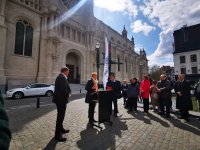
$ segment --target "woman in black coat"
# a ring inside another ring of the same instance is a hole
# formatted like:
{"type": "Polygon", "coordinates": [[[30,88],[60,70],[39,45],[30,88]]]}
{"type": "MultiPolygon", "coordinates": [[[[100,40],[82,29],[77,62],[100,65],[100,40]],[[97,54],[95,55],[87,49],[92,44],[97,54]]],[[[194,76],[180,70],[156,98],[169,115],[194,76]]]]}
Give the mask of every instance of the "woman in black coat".
{"type": "Polygon", "coordinates": [[[85,102],[89,104],[88,115],[90,125],[91,124],[95,123],[93,122],[98,122],[94,120],[94,113],[96,104],[97,103],[93,101],[96,100],[97,100],[97,94],[92,94],[98,91],[98,87],[97,74],[98,73],[94,72],[93,71],[91,79],[89,80],[88,81],[85,88],[87,92],[85,102]]]}
{"type": "Polygon", "coordinates": [[[181,114],[180,120],[181,119],[186,119],[184,120],[189,121],[188,116],[189,118],[189,110],[192,110],[193,109],[192,104],[191,95],[190,91],[191,93],[190,82],[186,80],[185,79],[185,75],[182,74],[178,76],[178,80],[175,85],[175,91],[177,96],[176,103],[176,108],[180,110],[181,114]]]}

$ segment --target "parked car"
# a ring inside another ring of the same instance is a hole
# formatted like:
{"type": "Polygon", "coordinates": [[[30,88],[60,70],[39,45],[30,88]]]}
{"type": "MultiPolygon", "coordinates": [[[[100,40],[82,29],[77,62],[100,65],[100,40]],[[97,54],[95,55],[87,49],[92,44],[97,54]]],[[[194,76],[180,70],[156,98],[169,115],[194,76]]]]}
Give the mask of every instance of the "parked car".
{"type": "Polygon", "coordinates": [[[18,88],[12,89],[7,91],[6,94],[8,98],[20,99],[24,97],[31,96],[48,96],[48,97],[52,96],[54,92],[54,87],[55,89],[54,85],[50,85],[46,84],[36,83],[37,84],[32,84],[23,88],[18,88]]]}

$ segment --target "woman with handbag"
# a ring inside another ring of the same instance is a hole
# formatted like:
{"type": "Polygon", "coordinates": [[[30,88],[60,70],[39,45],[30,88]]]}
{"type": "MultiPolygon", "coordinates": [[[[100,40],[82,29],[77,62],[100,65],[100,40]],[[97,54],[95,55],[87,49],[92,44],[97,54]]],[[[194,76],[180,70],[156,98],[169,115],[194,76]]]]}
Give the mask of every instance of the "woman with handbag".
{"type": "Polygon", "coordinates": [[[158,106],[158,93],[157,88],[158,90],[157,85],[157,81],[156,80],[152,80],[154,81],[151,83],[153,83],[150,88],[150,92],[151,94],[150,93],[151,99],[151,103],[153,107],[153,112],[157,111],[156,110],[156,106],[158,106]]]}

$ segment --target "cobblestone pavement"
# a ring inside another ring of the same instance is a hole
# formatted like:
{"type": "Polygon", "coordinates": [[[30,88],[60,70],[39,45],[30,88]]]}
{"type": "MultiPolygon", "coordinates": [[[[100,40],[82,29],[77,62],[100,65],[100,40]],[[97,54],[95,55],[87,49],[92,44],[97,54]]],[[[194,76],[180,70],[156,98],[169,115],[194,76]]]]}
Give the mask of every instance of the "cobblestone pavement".
{"type": "MultiPolygon", "coordinates": [[[[22,107],[19,109],[7,109],[10,119],[10,125],[12,132],[12,139],[10,147],[10,150],[61,150],[75,150],[77,149],[88,150],[92,149],[97,150],[112,149],[121,150],[119,149],[128,150],[152,150],[200,150],[200,121],[195,118],[191,118],[191,122],[187,123],[182,120],[178,120],[175,115],[168,119],[159,116],[158,114],[151,112],[147,115],[145,115],[140,107],[138,114],[132,113],[128,114],[126,109],[123,108],[122,101],[120,99],[118,103],[119,109],[119,118],[110,117],[114,125],[112,126],[101,124],[104,130],[100,131],[95,128],[87,127],[88,120],[87,117],[88,104],[84,103],[84,98],[74,101],[70,102],[67,106],[66,116],[64,122],[64,127],[70,129],[70,133],[66,134],[67,141],[62,143],[58,143],[53,139],[55,126],[56,114],[55,105],[45,105],[38,109],[34,107],[22,107]]],[[[95,118],[97,119],[97,108],[96,110],[95,118]]]]}

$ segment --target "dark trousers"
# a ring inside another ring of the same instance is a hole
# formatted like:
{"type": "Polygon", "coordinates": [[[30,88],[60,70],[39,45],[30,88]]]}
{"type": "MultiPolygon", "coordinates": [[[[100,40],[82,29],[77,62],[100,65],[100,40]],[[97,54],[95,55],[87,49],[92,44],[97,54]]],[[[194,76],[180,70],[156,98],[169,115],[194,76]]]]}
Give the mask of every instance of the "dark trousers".
{"type": "Polygon", "coordinates": [[[137,102],[138,98],[128,98],[129,110],[129,111],[133,111],[132,110],[133,107],[136,112],[137,110],[137,102]]]}
{"type": "Polygon", "coordinates": [[[170,110],[171,106],[170,99],[165,99],[163,98],[159,100],[160,110],[162,115],[163,114],[164,116],[165,112],[166,112],[166,115],[170,115],[170,110]],[[165,110],[166,107],[166,111],[165,110]]]}
{"type": "MultiPolygon", "coordinates": [[[[118,112],[117,98],[112,98],[112,100],[114,107],[114,114],[117,114],[118,112]]],[[[110,105],[110,114],[112,114],[112,102],[110,105]]]]}
{"type": "Polygon", "coordinates": [[[127,97],[123,97],[124,101],[124,105],[126,105],[127,99],[127,97]]]}
{"type": "Polygon", "coordinates": [[[91,100],[89,103],[88,116],[90,122],[93,122],[94,118],[94,114],[96,103],[95,102],[91,100]]]}
{"type": "Polygon", "coordinates": [[[127,99],[127,91],[123,91],[122,94],[124,102],[124,105],[126,105],[127,99]]]}
{"type": "Polygon", "coordinates": [[[181,117],[185,119],[188,119],[189,115],[189,110],[187,109],[180,109],[181,117]]]}
{"type": "Polygon", "coordinates": [[[65,115],[66,109],[66,104],[56,104],[57,108],[57,115],[56,126],[55,133],[55,137],[58,137],[62,135],[62,132],[64,128],[63,127],[63,123],[65,115]]]}
{"type": "Polygon", "coordinates": [[[149,110],[149,98],[143,98],[144,112],[148,112],[149,110]]]}
{"type": "Polygon", "coordinates": [[[172,99],[170,99],[170,109],[172,109],[172,99]]]}

